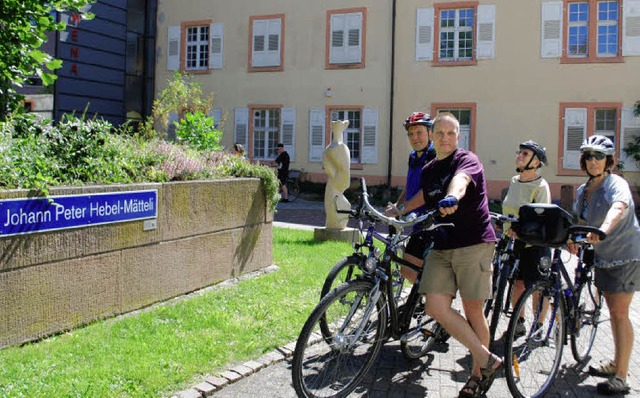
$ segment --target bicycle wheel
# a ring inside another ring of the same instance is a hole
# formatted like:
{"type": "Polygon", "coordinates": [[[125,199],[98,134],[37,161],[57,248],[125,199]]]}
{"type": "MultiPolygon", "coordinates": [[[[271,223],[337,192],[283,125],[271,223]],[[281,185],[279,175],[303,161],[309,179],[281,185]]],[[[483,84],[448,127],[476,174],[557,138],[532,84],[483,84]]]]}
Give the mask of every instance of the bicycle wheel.
{"type": "Polygon", "coordinates": [[[571,348],[574,359],[580,363],[588,359],[591,350],[594,343],[601,312],[602,302],[602,298],[590,278],[581,286],[577,292],[578,307],[574,313],[574,326],[571,332],[571,348]]]}
{"type": "Polygon", "coordinates": [[[489,326],[490,336],[490,344],[494,341],[499,322],[502,314],[502,310],[504,305],[504,298],[507,287],[508,277],[508,273],[510,268],[509,263],[503,263],[497,279],[497,284],[492,302],[491,314],[489,326]]]}
{"type": "Polygon", "coordinates": [[[417,359],[427,354],[437,342],[444,342],[450,337],[441,325],[427,315],[424,311],[425,300],[424,295],[420,295],[420,298],[416,302],[411,311],[411,314],[406,314],[410,317],[410,325],[406,334],[401,337],[401,351],[406,358],[411,359],[417,359]]]}
{"type": "Polygon", "coordinates": [[[292,179],[288,180],[287,181],[288,200],[291,202],[296,200],[299,195],[300,192],[298,182],[295,180],[290,180],[292,179]]]}
{"type": "Polygon", "coordinates": [[[552,384],[557,373],[562,359],[565,309],[563,296],[550,294],[550,284],[545,281],[541,281],[528,288],[518,301],[514,309],[514,313],[525,313],[526,334],[519,336],[515,333],[519,318],[512,315],[507,331],[505,345],[505,371],[508,387],[513,397],[542,397],[552,384]],[[545,298],[540,301],[539,297],[545,298]]]}
{"type": "Polygon", "coordinates": [[[387,324],[387,311],[384,296],[379,296],[376,302],[372,302],[371,294],[374,284],[369,281],[358,280],[346,283],[331,292],[321,300],[304,325],[297,341],[293,357],[292,370],[293,385],[298,397],[345,397],[355,389],[371,367],[381,349],[387,324]],[[331,330],[331,338],[320,338],[319,333],[319,322],[324,318],[331,330]]]}

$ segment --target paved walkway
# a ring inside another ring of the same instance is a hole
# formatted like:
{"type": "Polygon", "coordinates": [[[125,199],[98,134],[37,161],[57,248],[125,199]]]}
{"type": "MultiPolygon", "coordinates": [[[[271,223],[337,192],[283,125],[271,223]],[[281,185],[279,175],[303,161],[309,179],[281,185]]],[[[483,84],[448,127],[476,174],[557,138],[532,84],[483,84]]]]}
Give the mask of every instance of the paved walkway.
{"type": "MultiPolygon", "coordinates": [[[[354,397],[414,398],[423,397],[456,397],[469,375],[471,357],[463,346],[451,338],[448,344],[444,344],[421,359],[409,361],[401,354],[397,340],[385,345],[379,358],[359,389],[349,396],[354,397]]],[[[254,361],[236,367],[216,377],[210,377],[195,387],[178,393],[177,397],[193,397],[212,396],[218,398],[231,398],[296,397],[291,381],[291,355],[294,342],[254,361]]],[[[571,355],[570,345],[566,345],[564,351],[563,365],[547,397],[597,397],[596,384],[603,380],[588,375],[577,367],[571,355]]],[[[279,203],[274,225],[308,228],[324,225],[324,212],[322,203],[305,201],[300,198],[295,203],[279,203]]],[[[591,365],[611,358],[613,348],[610,325],[608,320],[600,325],[592,353],[591,365]]],[[[640,333],[637,332],[628,381],[632,388],[629,397],[640,396],[640,333]]],[[[510,397],[505,379],[502,375],[495,382],[487,397],[510,397]]],[[[634,330],[640,330],[640,295],[636,295],[631,306],[631,314],[634,330]]],[[[604,313],[609,314],[605,307],[604,313]]]]}

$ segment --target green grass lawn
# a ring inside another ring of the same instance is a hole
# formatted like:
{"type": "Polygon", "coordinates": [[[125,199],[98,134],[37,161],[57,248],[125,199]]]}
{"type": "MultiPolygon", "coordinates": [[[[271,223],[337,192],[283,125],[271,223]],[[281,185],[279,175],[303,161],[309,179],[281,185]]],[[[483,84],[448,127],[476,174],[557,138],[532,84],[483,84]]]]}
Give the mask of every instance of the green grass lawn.
{"type": "Polygon", "coordinates": [[[204,376],[226,370],[231,366],[257,357],[278,347],[295,340],[304,322],[319,298],[320,287],[330,267],[352,250],[349,244],[337,242],[314,242],[312,232],[274,228],[274,262],[280,267],[277,272],[240,282],[236,285],[195,296],[125,317],[103,321],[32,344],[0,350],[0,397],[137,397],[166,396],[201,382],[204,376]]]}

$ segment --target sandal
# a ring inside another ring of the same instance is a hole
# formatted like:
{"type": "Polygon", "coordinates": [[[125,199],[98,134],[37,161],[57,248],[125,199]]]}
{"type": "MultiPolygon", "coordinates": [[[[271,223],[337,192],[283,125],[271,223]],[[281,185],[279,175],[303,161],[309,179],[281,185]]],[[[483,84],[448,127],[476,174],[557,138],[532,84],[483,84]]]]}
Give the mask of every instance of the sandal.
{"type": "Polygon", "coordinates": [[[597,391],[599,394],[610,395],[626,394],[631,390],[627,382],[618,376],[613,376],[606,381],[597,384],[597,391]]]}
{"type": "Polygon", "coordinates": [[[482,378],[480,382],[481,390],[480,392],[484,394],[488,391],[496,377],[502,370],[504,365],[504,361],[499,357],[494,354],[490,354],[487,364],[486,368],[479,368],[482,375],[482,378]],[[495,366],[497,361],[500,361],[499,365],[495,366]]]}
{"type": "Polygon", "coordinates": [[[477,376],[471,375],[459,393],[458,398],[476,398],[481,396],[480,390],[481,386],[481,379],[477,376]]]}
{"type": "Polygon", "coordinates": [[[609,378],[615,375],[616,367],[612,360],[610,362],[602,364],[598,367],[589,366],[588,371],[589,375],[598,377],[602,377],[609,378]]]}

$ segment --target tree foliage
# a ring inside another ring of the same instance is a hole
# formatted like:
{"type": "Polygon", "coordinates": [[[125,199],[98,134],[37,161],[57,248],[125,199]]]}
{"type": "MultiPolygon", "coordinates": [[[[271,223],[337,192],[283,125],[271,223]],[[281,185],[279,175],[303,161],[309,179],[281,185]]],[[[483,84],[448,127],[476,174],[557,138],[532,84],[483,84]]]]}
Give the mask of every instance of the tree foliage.
{"type": "Polygon", "coordinates": [[[94,17],[90,13],[80,11],[95,0],[2,0],[0,8],[0,121],[4,121],[9,113],[18,109],[22,103],[23,97],[16,92],[15,87],[20,87],[29,79],[33,77],[39,77],[45,86],[51,85],[56,79],[54,71],[62,66],[62,62],[40,49],[43,43],[47,41],[47,33],[66,30],[66,24],[56,21],[56,12],[80,12],[85,20],[94,17]]]}

